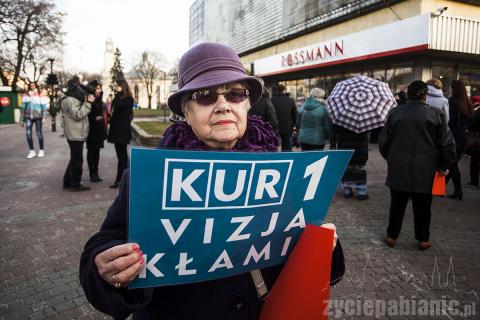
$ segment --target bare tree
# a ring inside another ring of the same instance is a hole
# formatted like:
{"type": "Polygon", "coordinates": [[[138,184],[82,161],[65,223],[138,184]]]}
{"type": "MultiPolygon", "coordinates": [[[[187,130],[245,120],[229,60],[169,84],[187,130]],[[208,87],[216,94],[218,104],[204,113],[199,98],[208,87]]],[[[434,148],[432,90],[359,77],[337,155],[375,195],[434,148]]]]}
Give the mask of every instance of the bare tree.
{"type": "Polygon", "coordinates": [[[33,79],[37,78],[39,72],[42,68],[43,63],[46,59],[44,50],[50,45],[60,43],[61,35],[60,29],[62,24],[62,18],[63,14],[57,10],[55,4],[50,0],[2,0],[0,7],[0,24],[2,49],[7,55],[0,62],[0,73],[9,72],[13,73],[12,86],[12,91],[17,91],[17,81],[32,67],[34,71],[33,75],[33,79]]]}
{"type": "Polygon", "coordinates": [[[152,97],[154,93],[153,86],[156,79],[164,78],[165,71],[161,70],[165,67],[166,61],[164,56],[160,54],[152,52],[143,52],[141,62],[137,64],[134,68],[135,75],[145,84],[147,94],[148,102],[148,108],[151,109],[151,103],[152,97]]]}
{"type": "Polygon", "coordinates": [[[168,74],[172,79],[172,84],[174,84],[178,83],[179,65],[179,59],[177,59],[174,63],[173,67],[169,70],[168,74]]]}

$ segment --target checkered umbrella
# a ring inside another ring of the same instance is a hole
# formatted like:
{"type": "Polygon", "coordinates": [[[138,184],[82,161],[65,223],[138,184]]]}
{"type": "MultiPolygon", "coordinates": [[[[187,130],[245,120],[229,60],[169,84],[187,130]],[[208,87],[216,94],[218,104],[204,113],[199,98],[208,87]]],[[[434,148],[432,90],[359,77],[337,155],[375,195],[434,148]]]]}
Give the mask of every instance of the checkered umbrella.
{"type": "Polygon", "coordinates": [[[359,133],[371,130],[383,126],[388,112],[392,107],[396,106],[396,102],[387,84],[383,82],[364,76],[357,76],[350,79],[338,82],[327,100],[328,110],[333,123],[352,131],[359,133]]]}

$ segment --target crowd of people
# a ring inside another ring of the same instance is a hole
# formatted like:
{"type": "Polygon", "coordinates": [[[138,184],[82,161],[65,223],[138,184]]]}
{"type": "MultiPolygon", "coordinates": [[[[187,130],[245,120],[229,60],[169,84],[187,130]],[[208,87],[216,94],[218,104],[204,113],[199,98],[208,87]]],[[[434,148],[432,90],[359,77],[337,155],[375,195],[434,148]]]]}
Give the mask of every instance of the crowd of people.
{"type": "MultiPolygon", "coordinates": [[[[168,107],[183,121],[176,121],[166,130],[159,147],[170,149],[209,150],[226,150],[250,152],[267,151],[292,151],[293,137],[296,133],[302,151],[330,149],[354,149],[353,154],[341,180],[340,188],[344,197],[363,201],[369,199],[367,188],[367,168],[369,141],[378,142],[379,150],[387,163],[386,185],[390,188],[390,209],[384,242],[394,248],[400,233],[407,204],[411,198],[413,210],[415,235],[420,250],[431,248],[430,234],[432,186],[435,174],[444,175],[447,183],[452,180],[454,192],[447,196],[460,202],[463,198],[462,180],[458,164],[466,152],[470,158],[470,185],[479,188],[480,148],[480,101],[475,97],[469,97],[463,81],[454,80],[450,83],[451,97],[445,98],[442,80],[432,79],[426,82],[416,80],[409,84],[407,91],[396,93],[397,106],[390,108],[383,127],[361,132],[355,132],[332,120],[326,92],[323,88],[312,87],[307,98],[299,108],[281,84],[274,86],[272,95],[261,79],[247,75],[237,55],[230,47],[212,43],[205,43],[192,48],[180,60],[180,89],[168,98],[168,107]],[[211,55],[217,55],[216,68],[210,68],[211,55]],[[187,71],[193,66],[199,69],[194,75],[187,71]]],[[[81,282],[88,299],[96,308],[114,316],[122,317],[133,312],[143,319],[159,314],[175,317],[181,312],[187,318],[199,310],[207,315],[213,312],[209,306],[218,305],[221,300],[244,290],[247,297],[256,288],[247,284],[247,275],[176,287],[130,290],[123,290],[138,274],[145,263],[138,243],[126,243],[129,175],[127,146],[131,139],[130,123],[133,118],[134,100],[128,84],[124,79],[117,79],[113,85],[114,95],[103,101],[102,85],[97,79],[84,85],[75,77],[69,80],[65,94],[58,102],[65,137],[69,147],[70,158],[63,179],[63,189],[82,192],[91,189],[81,183],[85,142],[90,181],[96,183],[103,180],[99,174],[100,151],[106,140],[114,145],[118,161],[116,176],[111,188],[120,188],[118,196],[109,211],[101,230],[87,242],[81,263],[81,282]],[[176,299],[183,299],[189,307],[182,311],[174,307],[176,299]],[[219,292],[214,295],[205,292],[219,292]]],[[[25,125],[28,148],[28,159],[45,156],[42,127],[48,103],[47,95],[39,91],[35,83],[31,83],[22,100],[21,113],[21,126],[25,125]],[[35,124],[39,152],[35,151],[32,132],[35,124]]],[[[332,283],[338,282],[344,271],[342,247],[339,242],[334,248],[332,263],[332,283]]],[[[262,270],[267,285],[271,286],[281,270],[281,266],[262,270]]],[[[255,301],[249,316],[258,314],[263,301],[255,301]]],[[[219,316],[228,315],[229,311],[218,309],[219,316]]]]}
{"type": "MultiPolygon", "coordinates": [[[[247,75],[236,53],[229,47],[213,43],[204,43],[190,49],[180,60],[179,90],[168,98],[168,106],[182,121],[176,121],[166,131],[159,147],[169,149],[208,150],[227,150],[248,152],[292,150],[292,135],[296,129],[302,150],[322,150],[329,144],[331,149],[353,149],[354,153],[342,178],[341,187],[344,197],[367,201],[367,169],[369,138],[373,131],[355,132],[332,122],[325,92],[322,88],[312,88],[308,97],[298,109],[283,85],[274,86],[272,96],[260,79],[247,75]],[[195,65],[196,73],[188,72],[195,65]]],[[[431,248],[430,231],[433,180],[437,173],[453,181],[455,190],[449,198],[463,200],[458,162],[467,148],[471,161],[471,185],[478,187],[479,150],[472,147],[471,136],[480,136],[480,107],[476,109],[468,97],[463,82],[455,80],[451,83],[452,95],[448,100],[443,96],[442,83],[436,78],[425,83],[419,80],[411,82],[406,91],[398,93],[397,105],[389,111],[384,126],[377,130],[379,150],[387,163],[386,185],[390,188],[391,203],[384,242],[393,248],[400,233],[407,203],[412,199],[415,236],[420,250],[431,248]]],[[[164,318],[187,319],[194,317],[218,319],[235,317],[245,319],[256,319],[264,302],[254,298],[256,289],[248,274],[194,284],[131,290],[125,289],[146,265],[138,243],[127,243],[129,170],[122,171],[129,135],[113,138],[109,133],[109,141],[114,143],[119,160],[116,184],[120,186],[119,194],[110,208],[100,231],[87,242],[81,259],[80,277],[87,299],[98,309],[117,318],[123,318],[132,313],[136,319],[164,318]],[[241,296],[247,298],[248,308],[230,307],[232,301],[241,296]],[[178,301],[182,301],[182,308],[176,308],[178,301]]],[[[125,125],[130,113],[125,111],[132,105],[127,84],[117,82],[117,95],[112,101],[114,115],[116,108],[123,108],[125,125]]],[[[341,244],[337,242],[333,251],[331,284],[337,283],[345,272],[341,244]]],[[[270,288],[283,266],[261,270],[265,284],[270,288]]],[[[86,102],[79,101],[86,109],[90,103],[88,97],[86,102]]]]}
{"type": "MultiPolygon", "coordinates": [[[[70,158],[63,179],[63,189],[73,191],[85,191],[91,188],[82,184],[84,143],[86,144],[87,154],[87,159],[90,181],[96,183],[103,181],[99,174],[100,151],[103,147],[106,139],[114,145],[118,161],[116,178],[110,188],[118,188],[122,173],[129,166],[127,148],[131,138],[130,122],[133,118],[133,98],[127,82],[123,79],[116,80],[113,86],[115,97],[109,96],[104,104],[102,85],[99,80],[93,80],[84,86],[76,76],[69,80],[65,93],[57,102],[56,107],[61,114],[61,121],[63,129],[63,135],[67,140],[70,158]]],[[[27,92],[22,98],[20,125],[26,126],[26,133],[29,150],[27,158],[44,157],[45,153],[42,126],[48,106],[48,98],[46,94],[39,93],[35,83],[31,83],[27,92]],[[34,124],[36,128],[39,145],[38,154],[35,150],[32,135],[34,124]]]]}

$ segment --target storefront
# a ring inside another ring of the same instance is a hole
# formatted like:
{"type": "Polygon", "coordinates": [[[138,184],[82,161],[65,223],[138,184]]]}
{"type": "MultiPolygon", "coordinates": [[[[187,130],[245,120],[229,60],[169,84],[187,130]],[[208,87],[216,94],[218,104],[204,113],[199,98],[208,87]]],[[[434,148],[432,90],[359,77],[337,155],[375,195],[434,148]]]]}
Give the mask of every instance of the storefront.
{"type": "Polygon", "coordinates": [[[444,91],[448,97],[451,79],[460,79],[464,81],[470,94],[480,94],[480,21],[466,18],[433,15],[429,13],[412,17],[384,25],[290,50],[256,60],[252,63],[251,68],[254,74],[263,78],[269,87],[279,83],[285,84],[292,97],[301,101],[313,87],[324,88],[329,93],[338,81],[362,74],[387,82],[393,93],[406,89],[409,83],[416,79],[427,80],[431,78],[439,78],[444,84],[444,91]]]}

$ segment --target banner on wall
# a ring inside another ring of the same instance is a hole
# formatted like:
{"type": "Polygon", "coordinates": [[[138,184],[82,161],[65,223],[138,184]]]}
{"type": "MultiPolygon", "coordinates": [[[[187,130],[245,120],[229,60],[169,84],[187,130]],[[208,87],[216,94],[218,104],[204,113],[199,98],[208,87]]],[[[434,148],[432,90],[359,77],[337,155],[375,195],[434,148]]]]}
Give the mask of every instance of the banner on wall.
{"type": "Polygon", "coordinates": [[[185,151],[131,148],[129,227],[129,242],[138,242],[144,254],[145,266],[129,287],[136,288],[182,284],[222,278],[284,263],[306,224],[321,225],[341,177],[353,151],[343,150],[277,153],[253,153],[185,151]]]}

